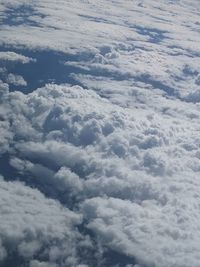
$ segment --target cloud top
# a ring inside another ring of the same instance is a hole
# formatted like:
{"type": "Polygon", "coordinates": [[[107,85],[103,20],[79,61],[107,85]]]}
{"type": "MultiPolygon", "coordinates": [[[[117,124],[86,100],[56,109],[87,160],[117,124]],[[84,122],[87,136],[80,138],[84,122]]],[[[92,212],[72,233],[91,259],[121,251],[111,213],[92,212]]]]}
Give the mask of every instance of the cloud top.
{"type": "Polygon", "coordinates": [[[199,211],[200,203],[199,182],[200,158],[199,63],[199,4],[197,0],[169,1],[104,1],[60,1],[44,1],[2,0],[0,6],[2,51],[0,57],[0,180],[0,265],[6,266],[51,267],[88,267],[92,266],[107,267],[199,267],[200,218],[199,211]]]}
{"type": "MultiPolygon", "coordinates": [[[[59,86],[50,84],[27,95],[17,92],[9,93],[5,90],[2,100],[2,106],[1,115],[2,121],[13,121],[6,129],[3,123],[1,130],[7,138],[7,154],[12,152],[8,163],[27,185],[36,187],[47,196],[58,200],[70,209],[76,210],[78,214],[63,208],[55,201],[46,199],[41,193],[17,183],[3,181],[2,197],[7,199],[11,193],[15,198],[4,203],[9,203],[8,213],[2,213],[2,220],[10,222],[20,220],[20,229],[14,234],[9,224],[2,231],[4,241],[14,238],[18,240],[26,239],[24,233],[27,224],[34,232],[33,237],[30,244],[24,246],[17,240],[17,245],[25,258],[34,253],[39,257],[36,251],[41,243],[58,237],[62,245],[70,246],[64,237],[73,239],[75,248],[80,247],[76,243],[76,236],[81,234],[73,229],[74,224],[82,224],[79,215],[83,216],[83,228],[93,232],[102,248],[103,252],[100,261],[106,261],[104,255],[107,248],[131,257],[140,263],[150,266],[164,266],[168,265],[183,266],[197,266],[199,253],[197,244],[199,239],[198,222],[199,181],[198,176],[199,157],[198,138],[196,132],[198,119],[192,121],[185,115],[174,120],[171,116],[155,113],[149,114],[149,110],[141,110],[130,108],[125,109],[102,98],[91,90],[86,90],[78,86],[70,87],[66,85],[59,86]],[[44,234],[40,238],[36,233],[41,231],[44,234]],[[15,210],[19,210],[20,216],[16,215],[15,210]],[[33,218],[37,212],[37,219],[33,218]],[[54,230],[48,232],[49,227],[54,230]],[[46,222],[48,215],[50,219],[46,222]]],[[[7,249],[2,241],[2,259],[6,254],[7,249]]],[[[74,262],[79,262],[79,256],[75,256],[74,262]]],[[[38,263],[33,260],[32,265],[38,263]]]]}

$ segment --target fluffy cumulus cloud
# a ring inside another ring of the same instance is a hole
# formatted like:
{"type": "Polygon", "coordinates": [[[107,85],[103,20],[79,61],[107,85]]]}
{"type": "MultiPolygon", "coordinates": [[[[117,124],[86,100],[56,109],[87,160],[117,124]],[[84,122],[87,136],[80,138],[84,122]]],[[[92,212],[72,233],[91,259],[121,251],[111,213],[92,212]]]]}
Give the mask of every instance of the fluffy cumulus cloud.
{"type": "Polygon", "coordinates": [[[16,86],[26,86],[27,84],[27,83],[22,76],[18,75],[15,75],[11,73],[9,75],[8,73],[7,79],[8,80],[6,80],[8,84],[12,84],[16,86]]]}
{"type": "Polygon", "coordinates": [[[74,243],[78,241],[80,238],[79,234],[73,228],[80,223],[81,219],[79,215],[74,213],[63,207],[56,201],[48,199],[37,190],[26,186],[18,182],[8,182],[1,180],[0,184],[1,192],[1,213],[0,217],[1,221],[0,232],[0,255],[5,265],[3,266],[10,266],[28,263],[26,266],[64,266],[68,265],[75,266],[77,261],[75,247],[74,243]]]}
{"type": "MultiPolygon", "coordinates": [[[[83,217],[82,223],[79,216],[61,208],[56,202],[48,200],[37,191],[12,182],[1,182],[10,190],[14,190],[13,196],[19,199],[19,208],[15,207],[16,200],[10,200],[8,209],[8,213],[2,213],[3,220],[11,223],[6,232],[1,230],[7,243],[10,238],[17,238],[17,251],[20,256],[32,258],[33,254],[38,256],[30,263],[32,267],[42,263],[37,263],[43,242],[51,243],[51,239],[58,238],[59,245],[54,249],[61,251],[63,246],[70,246],[62,235],[71,233],[70,240],[76,241],[77,233],[63,223],[69,215],[75,220],[74,224],[83,224],[82,227],[93,232],[104,250],[110,249],[124,254],[147,266],[184,266],[198,266],[199,258],[198,241],[200,237],[198,226],[199,217],[198,213],[200,196],[198,190],[199,184],[198,173],[200,164],[199,157],[198,119],[192,122],[186,116],[174,119],[171,115],[159,115],[155,112],[150,115],[148,110],[141,110],[130,108],[123,108],[102,98],[92,91],[76,86],[72,87],[52,85],[48,85],[27,95],[18,92],[8,93],[5,89],[1,115],[2,121],[11,121],[6,130],[4,126],[5,136],[9,136],[7,150],[10,155],[7,164],[15,170],[17,176],[29,186],[37,187],[44,194],[59,201],[66,207],[77,210],[83,217]],[[44,237],[36,234],[30,240],[26,240],[23,220],[34,222],[25,224],[35,232],[40,231],[40,227],[45,227],[43,231],[44,237]],[[13,222],[12,215],[15,221],[19,220],[20,229],[17,237],[11,230],[13,222]],[[26,192],[19,194],[15,187],[21,187],[26,192]],[[53,236],[46,230],[50,228],[53,236]],[[51,215],[49,219],[47,223],[45,218],[51,215]],[[35,206],[34,201],[41,203],[35,206]],[[14,213],[18,208],[22,210],[14,213]],[[39,209],[33,214],[34,209],[39,209]],[[56,208],[50,206],[55,204],[56,208]]],[[[3,243],[2,256],[11,248],[3,243]]],[[[72,256],[66,254],[66,260],[72,256]]],[[[7,224],[2,223],[3,227],[7,224]]]]}
{"type": "Polygon", "coordinates": [[[0,175],[0,266],[55,267],[108,267],[199,267],[200,213],[199,173],[200,169],[200,124],[199,23],[199,8],[197,0],[171,1],[78,1],[32,1],[28,4],[24,0],[7,1],[1,0],[0,5],[1,35],[0,74],[0,175]],[[23,93],[23,86],[28,89],[23,93]],[[32,90],[27,88],[33,84],[32,90]]]}

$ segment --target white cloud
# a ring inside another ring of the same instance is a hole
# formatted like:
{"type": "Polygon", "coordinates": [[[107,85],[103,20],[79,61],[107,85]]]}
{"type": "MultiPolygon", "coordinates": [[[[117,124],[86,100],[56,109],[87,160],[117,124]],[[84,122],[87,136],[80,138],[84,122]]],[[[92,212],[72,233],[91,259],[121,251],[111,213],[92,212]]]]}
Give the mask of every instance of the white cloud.
{"type": "Polygon", "coordinates": [[[20,54],[14,52],[8,51],[4,52],[0,52],[0,60],[5,61],[14,61],[19,62],[23,64],[29,63],[31,62],[35,62],[35,59],[30,58],[20,54]]]}
{"type": "MultiPolygon", "coordinates": [[[[11,51],[12,47],[24,49],[34,52],[46,50],[60,51],[65,53],[69,60],[63,63],[63,67],[73,67],[69,76],[85,87],[49,84],[26,95],[19,91],[9,92],[9,84],[26,85],[26,81],[20,76],[9,74],[6,83],[0,82],[0,158],[6,166],[1,165],[0,169],[7,180],[16,178],[24,182],[26,186],[18,182],[6,182],[0,179],[0,195],[2,206],[0,230],[0,259],[5,264],[10,254],[15,260],[19,257],[28,262],[29,267],[62,266],[107,266],[110,252],[116,252],[127,261],[123,266],[188,267],[199,267],[199,248],[200,230],[198,226],[200,198],[199,191],[200,152],[199,69],[199,4],[197,0],[169,1],[85,1],[31,1],[28,5],[26,0],[1,0],[0,7],[2,21],[1,30],[1,44],[9,47],[10,52],[0,52],[0,60],[26,63],[33,62],[33,59],[11,51]],[[15,173],[14,177],[10,174],[9,169],[15,173]],[[15,19],[10,15],[17,13],[15,19]],[[15,221],[18,227],[12,226],[15,221]]],[[[6,68],[0,68],[2,78],[6,71],[6,68]]]]}
{"type": "Polygon", "coordinates": [[[44,266],[33,258],[46,260],[46,266],[57,266],[56,261],[61,267],[64,260],[66,264],[74,262],[71,266],[75,265],[78,259],[76,256],[76,243],[80,239],[80,235],[76,231],[74,227],[81,222],[81,216],[72,212],[67,209],[62,207],[58,202],[48,199],[37,190],[25,186],[18,182],[10,182],[0,181],[1,199],[1,210],[0,215],[1,219],[0,234],[1,245],[0,254],[6,261],[6,255],[11,256],[14,250],[22,259],[22,263],[30,261],[30,266],[44,266]],[[55,244],[57,244],[57,253],[55,250],[55,244]],[[68,248],[67,250],[63,250],[64,246],[68,248]]]}
{"type": "Polygon", "coordinates": [[[36,260],[31,260],[30,263],[29,267],[55,267],[58,265],[56,264],[52,264],[48,262],[43,262],[36,260]]]}
{"type": "MultiPolygon", "coordinates": [[[[196,116],[191,120],[186,110],[175,117],[163,113],[161,105],[156,107],[161,111],[156,113],[147,106],[144,110],[136,107],[123,108],[101,97],[92,91],[77,86],[71,87],[64,85],[46,85],[46,87],[37,90],[30,94],[25,95],[19,92],[7,93],[2,102],[2,118],[12,121],[5,130],[5,136],[9,136],[7,150],[10,155],[10,164],[17,172],[21,180],[25,181],[27,185],[33,185],[50,197],[57,199],[67,207],[74,208],[83,215],[87,223],[87,227],[94,232],[102,246],[115,250],[136,259],[140,263],[158,266],[174,265],[179,266],[198,266],[198,247],[199,231],[195,226],[198,220],[199,184],[198,173],[200,166],[198,129],[199,125],[199,108],[192,103],[183,102],[174,114],[178,114],[183,105],[190,107],[196,116]],[[193,249],[188,252],[188,246],[193,249]]],[[[37,248],[38,244],[34,238],[29,245],[22,243],[19,248],[24,251],[24,255],[31,255],[37,248]]],[[[169,110],[173,111],[174,100],[167,100],[169,110]]],[[[26,206],[22,206],[22,210],[26,210],[26,206]]]]}
{"type": "Polygon", "coordinates": [[[158,203],[155,199],[150,200],[145,200],[140,204],[129,201],[116,198],[97,198],[86,200],[83,206],[83,211],[88,221],[88,227],[96,233],[105,245],[124,253],[136,257],[142,265],[153,266],[198,266],[199,258],[198,260],[199,250],[198,245],[199,231],[197,235],[197,227],[199,219],[191,214],[191,209],[198,199],[192,197],[192,193],[187,192],[187,197],[184,193],[181,197],[178,192],[180,188],[174,186],[167,194],[179,194],[172,199],[169,195],[166,195],[167,200],[165,204],[158,203]]]}
{"type": "Polygon", "coordinates": [[[18,75],[10,73],[7,75],[6,81],[9,85],[10,84],[17,86],[26,86],[27,84],[27,83],[21,75],[18,75]]]}
{"type": "MultiPolygon", "coordinates": [[[[97,74],[102,76],[103,83],[105,83],[105,76],[118,81],[117,86],[122,87],[122,83],[118,80],[133,81],[136,85],[136,91],[141,93],[141,87],[155,88],[168,97],[176,97],[184,99],[187,94],[198,89],[199,59],[198,16],[198,1],[175,1],[162,1],[158,3],[154,0],[148,1],[119,1],[117,5],[103,0],[96,2],[84,2],[77,0],[72,3],[60,1],[56,2],[47,0],[42,3],[32,2],[28,4],[23,1],[1,1],[2,14],[7,18],[2,26],[1,32],[3,43],[19,47],[24,47],[35,50],[44,49],[66,52],[74,56],[75,60],[70,59],[65,64],[87,70],[99,87],[97,74]],[[9,25],[10,12],[16,12],[23,22],[13,25],[9,25]],[[137,85],[142,82],[142,87],[137,85]],[[20,10],[24,8],[24,13],[20,10]]],[[[88,85],[88,75],[81,75],[81,83],[88,85]]],[[[78,79],[80,75],[76,73],[74,77],[78,79]]],[[[126,103],[130,100],[125,95],[126,103]]],[[[1,52],[6,54],[13,52],[1,52]]],[[[105,90],[101,93],[106,94],[105,90]]]]}

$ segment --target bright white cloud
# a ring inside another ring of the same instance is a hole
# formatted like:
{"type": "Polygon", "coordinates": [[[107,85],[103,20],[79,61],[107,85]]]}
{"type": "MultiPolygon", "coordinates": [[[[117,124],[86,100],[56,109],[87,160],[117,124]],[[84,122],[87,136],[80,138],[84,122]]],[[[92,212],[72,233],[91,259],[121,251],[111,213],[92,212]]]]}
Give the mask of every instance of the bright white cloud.
{"type": "Polygon", "coordinates": [[[5,66],[1,66],[0,73],[4,82],[0,82],[0,151],[2,164],[0,170],[8,181],[18,179],[25,184],[0,180],[0,214],[1,218],[0,231],[0,260],[5,264],[11,254],[17,261],[20,256],[23,261],[28,261],[29,267],[88,266],[115,266],[114,262],[108,262],[113,253],[118,253],[121,263],[128,267],[189,267],[199,267],[199,259],[200,219],[199,212],[200,198],[199,189],[200,153],[199,144],[200,119],[199,62],[199,5],[197,0],[169,1],[78,1],[32,1],[28,4],[23,0],[7,1],[1,0],[0,7],[2,25],[0,30],[2,45],[9,46],[8,52],[0,52],[0,63],[8,62],[32,63],[33,59],[11,51],[13,47],[17,49],[25,48],[33,52],[47,50],[67,53],[61,64],[72,69],[68,76],[83,87],[77,86],[49,84],[26,95],[19,91],[9,92],[9,83],[24,87],[26,83],[23,77],[11,73],[7,75],[5,66]],[[18,227],[12,226],[15,221],[18,227]]]}
{"type": "Polygon", "coordinates": [[[30,261],[30,266],[50,266],[57,266],[56,261],[61,267],[64,263],[75,265],[77,261],[75,249],[76,247],[76,243],[81,236],[73,229],[75,225],[80,223],[82,217],[64,208],[56,201],[48,199],[37,190],[25,186],[18,182],[10,182],[0,181],[1,199],[1,205],[0,220],[1,218],[0,235],[1,245],[0,250],[1,260],[4,256],[5,263],[8,257],[15,257],[12,259],[16,261],[14,252],[21,257],[22,264],[30,261]],[[46,265],[38,262],[38,265],[37,264],[37,260],[33,261],[33,258],[46,260],[46,265]],[[63,250],[64,246],[68,248],[67,250],[63,250]]]}
{"type": "MultiPolygon", "coordinates": [[[[71,60],[65,64],[85,69],[95,76],[100,74],[105,83],[105,76],[115,80],[130,80],[136,82],[142,82],[146,85],[160,90],[168,96],[175,96],[184,100],[188,92],[198,90],[199,58],[199,37],[198,33],[199,9],[198,1],[175,1],[160,1],[158,5],[156,0],[146,1],[119,1],[115,3],[103,0],[96,2],[86,1],[56,1],[31,2],[28,4],[23,1],[4,1],[0,3],[4,18],[1,33],[3,43],[35,50],[39,48],[65,52],[76,56],[75,61],[71,60]],[[18,13],[19,23],[12,23],[12,12],[18,13]]],[[[82,84],[87,82],[88,76],[82,75],[81,80],[82,84]]],[[[76,79],[80,77],[76,74],[76,79]]]]}
{"type": "MultiPolygon", "coordinates": [[[[92,91],[83,89],[77,86],[73,87],[52,85],[48,85],[27,95],[17,92],[10,93],[4,98],[1,117],[13,122],[6,130],[8,136],[14,137],[8,143],[12,148],[11,166],[16,169],[22,180],[37,187],[46,194],[59,200],[65,205],[71,208],[76,206],[87,222],[88,226],[98,237],[102,246],[108,247],[137,259],[139,263],[158,266],[174,265],[179,266],[198,266],[198,241],[200,233],[197,228],[198,217],[199,187],[198,171],[200,166],[198,128],[199,130],[199,116],[191,120],[186,112],[175,119],[170,115],[166,115],[153,112],[149,113],[149,109],[123,108],[102,98],[92,91]]],[[[194,104],[184,103],[194,109],[197,115],[199,111],[194,104]]],[[[37,244],[31,242],[29,254],[37,244]]],[[[173,109],[173,100],[169,100],[168,106],[173,109]]]]}

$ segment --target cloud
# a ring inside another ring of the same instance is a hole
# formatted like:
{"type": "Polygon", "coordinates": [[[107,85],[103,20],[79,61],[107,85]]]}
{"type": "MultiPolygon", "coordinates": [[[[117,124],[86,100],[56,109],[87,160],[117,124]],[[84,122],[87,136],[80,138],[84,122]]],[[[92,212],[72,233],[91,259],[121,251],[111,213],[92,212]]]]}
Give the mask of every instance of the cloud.
{"type": "MultiPolygon", "coordinates": [[[[165,115],[158,106],[161,113],[156,113],[147,106],[146,109],[130,108],[123,108],[98,95],[95,91],[83,89],[79,86],[73,86],[49,84],[26,95],[19,92],[8,92],[5,88],[1,108],[2,123],[9,122],[6,127],[2,124],[5,140],[2,145],[9,155],[5,163],[11,166],[21,181],[25,182],[27,186],[36,187],[46,196],[57,200],[69,209],[75,210],[79,214],[84,217],[81,233],[68,226],[63,226],[62,221],[54,226],[53,219],[48,222],[53,225],[48,227],[61,227],[62,231],[70,232],[73,238],[85,231],[92,231],[96,241],[87,241],[87,255],[91,255],[93,250],[97,254],[94,258],[95,262],[105,262],[109,259],[106,255],[106,250],[114,250],[130,257],[127,264],[135,261],[142,264],[161,266],[171,265],[182,266],[196,266],[198,259],[198,248],[197,243],[199,232],[196,226],[199,195],[198,191],[199,149],[199,138],[197,132],[199,116],[189,118],[187,112],[183,113],[175,119],[170,115],[165,115]],[[102,247],[102,255],[98,254],[98,244],[102,247]],[[188,245],[194,249],[188,252],[188,245]],[[91,242],[98,242],[93,244],[91,249],[91,242]]],[[[19,255],[30,257],[36,252],[43,241],[36,235],[28,244],[22,230],[19,230],[20,241],[18,251],[19,255]]],[[[36,194],[35,201],[41,198],[47,207],[34,207],[41,211],[41,220],[45,220],[52,208],[48,208],[48,202],[44,196],[36,190],[20,185],[31,194],[26,197],[33,199],[32,194],[36,194]]],[[[53,249],[62,251],[64,245],[77,249],[76,243],[72,246],[59,236],[59,244],[53,249]]],[[[26,216],[26,211],[32,210],[32,206],[26,205],[24,201],[20,211],[24,220],[29,220],[26,216]]],[[[33,229],[40,227],[31,213],[30,220],[34,221],[33,229]]],[[[58,214],[61,208],[55,208],[55,218],[66,218],[58,214]]],[[[168,100],[169,110],[174,111],[173,100],[168,100]]],[[[63,213],[71,218],[74,213],[66,209],[63,213]]],[[[91,264],[91,257],[86,255],[84,264],[91,264]]],[[[29,264],[45,264],[38,258],[29,264]]],[[[184,101],[184,105],[190,105],[198,115],[195,105],[184,101]]],[[[44,229],[44,240],[48,240],[49,236],[44,229]]],[[[9,227],[8,232],[14,238],[14,234],[9,227]]],[[[78,254],[75,262],[80,262],[80,254],[78,254]]],[[[8,189],[18,185],[14,185],[10,182],[8,189]]],[[[15,210],[15,204],[11,202],[10,206],[15,210]]],[[[7,179],[11,179],[8,174],[4,174],[7,179]]],[[[23,193],[23,200],[28,193],[23,193]]],[[[51,200],[54,205],[61,205],[51,200]]],[[[82,222],[77,219],[75,224],[82,222]]],[[[57,235],[57,228],[53,232],[57,235]]]]}
{"type": "Polygon", "coordinates": [[[4,52],[0,52],[0,60],[3,61],[10,61],[19,62],[23,64],[26,64],[31,62],[35,62],[35,59],[31,58],[25,56],[14,52],[8,51],[4,52]]]}
{"type": "Polygon", "coordinates": [[[200,122],[199,103],[199,38],[198,34],[199,6],[197,0],[171,1],[78,1],[32,1],[28,4],[23,0],[2,0],[0,4],[2,51],[9,50],[0,54],[1,63],[20,67],[10,70],[1,65],[0,100],[0,172],[5,178],[0,177],[0,214],[1,218],[0,233],[0,262],[5,266],[17,265],[33,267],[84,266],[103,266],[164,267],[168,266],[185,267],[199,265],[199,194],[200,146],[199,129],[200,122]],[[34,69],[38,80],[37,89],[31,93],[22,93],[26,78],[22,72],[33,74],[30,67],[34,60],[34,56],[42,61],[34,69]],[[39,80],[43,78],[43,84],[51,79],[57,83],[55,69],[59,72],[59,84],[47,84],[42,86],[39,80]],[[9,84],[17,85],[17,91],[9,91],[9,84]],[[63,82],[73,83],[82,86],[72,86],[63,82]],[[52,61],[48,61],[48,57],[52,57],[52,61]]]}
{"type": "Polygon", "coordinates": [[[9,73],[6,80],[7,83],[10,84],[17,86],[27,86],[27,83],[21,75],[17,75],[10,73],[9,73]]]}
{"type": "Polygon", "coordinates": [[[141,204],[123,200],[116,198],[95,198],[86,200],[83,206],[83,211],[88,222],[88,227],[94,231],[105,245],[120,252],[136,257],[142,265],[147,266],[198,266],[198,238],[195,230],[198,219],[194,216],[191,217],[190,209],[196,201],[194,198],[191,204],[189,199],[186,205],[184,197],[182,194],[183,199],[178,197],[171,202],[169,198],[165,205],[158,205],[155,199],[143,201],[141,204]],[[179,207],[184,204],[185,211],[179,207]],[[191,227],[191,220],[192,220],[194,227],[191,227]],[[193,250],[188,250],[189,246],[193,250]]]}
{"type": "Polygon", "coordinates": [[[36,260],[32,260],[30,263],[29,267],[49,267],[47,266],[52,267],[56,267],[57,265],[56,264],[52,264],[48,262],[47,264],[47,262],[43,262],[36,260]]]}
{"type": "Polygon", "coordinates": [[[1,222],[0,233],[1,247],[0,252],[1,258],[6,266],[8,260],[16,260],[16,264],[22,264],[30,262],[30,266],[57,266],[57,262],[61,267],[64,262],[73,266],[74,266],[77,259],[74,245],[80,237],[74,228],[78,224],[81,222],[81,216],[70,211],[63,207],[56,201],[47,198],[38,191],[38,190],[27,187],[18,182],[8,182],[0,180],[1,196],[1,222]],[[63,250],[64,246],[68,248],[67,250],[63,250]],[[40,263],[43,259],[44,263],[40,263]]]}
{"type": "MultiPolygon", "coordinates": [[[[167,97],[172,97],[184,99],[187,94],[198,89],[199,57],[198,18],[198,2],[193,0],[192,4],[188,1],[180,2],[162,1],[158,4],[153,0],[149,1],[121,2],[114,6],[112,2],[104,4],[77,1],[73,3],[64,3],[60,0],[56,5],[51,1],[47,1],[42,5],[33,1],[28,4],[23,1],[2,1],[1,5],[2,13],[4,17],[1,30],[2,44],[25,48],[34,51],[40,50],[61,51],[68,54],[68,59],[64,66],[71,67],[71,75],[81,84],[90,88],[90,84],[95,81],[95,86],[100,86],[98,81],[101,75],[103,83],[115,81],[115,86],[122,88],[123,82],[128,80],[136,85],[136,91],[141,94],[141,88],[146,87],[156,89],[158,94],[163,94],[167,97]],[[17,14],[18,22],[12,22],[14,13],[17,14]]],[[[107,95],[102,85],[100,95],[107,95]]],[[[129,97],[124,96],[129,105],[129,97]]],[[[11,51],[2,53],[10,55],[11,51]]]]}

